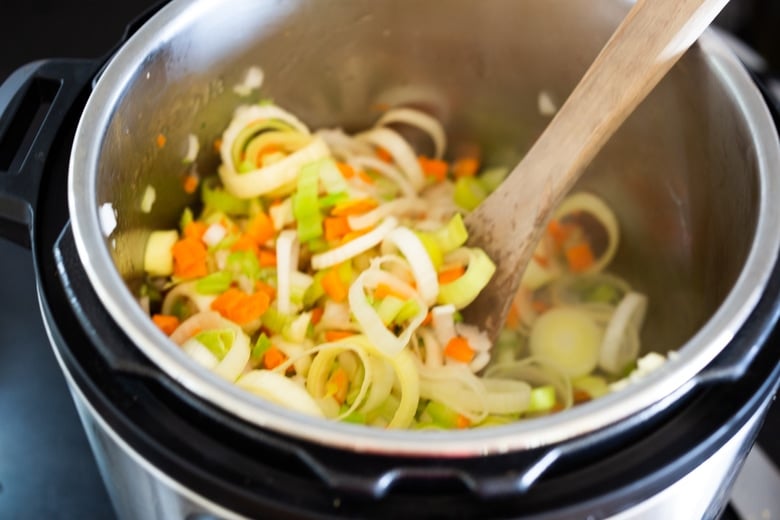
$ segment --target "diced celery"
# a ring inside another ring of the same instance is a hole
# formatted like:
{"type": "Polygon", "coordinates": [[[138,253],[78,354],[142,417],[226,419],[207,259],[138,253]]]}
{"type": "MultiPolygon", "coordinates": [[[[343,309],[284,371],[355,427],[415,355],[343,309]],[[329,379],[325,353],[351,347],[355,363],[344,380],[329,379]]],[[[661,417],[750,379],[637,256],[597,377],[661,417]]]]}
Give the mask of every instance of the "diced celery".
{"type": "Polygon", "coordinates": [[[476,178],[472,177],[461,177],[455,181],[454,202],[460,207],[470,211],[476,208],[487,196],[487,192],[476,178]]]}
{"type": "Polygon", "coordinates": [[[556,393],[555,388],[551,385],[546,385],[534,388],[530,391],[530,400],[527,412],[531,413],[548,411],[554,407],[556,403],[556,393]]]}
{"type": "Polygon", "coordinates": [[[225,271],[218,271],[198,279],[195,285],[196,292],[203,294],[218,294],[227,290],[232,282],[233,278],[232,273],[225,271]]]}

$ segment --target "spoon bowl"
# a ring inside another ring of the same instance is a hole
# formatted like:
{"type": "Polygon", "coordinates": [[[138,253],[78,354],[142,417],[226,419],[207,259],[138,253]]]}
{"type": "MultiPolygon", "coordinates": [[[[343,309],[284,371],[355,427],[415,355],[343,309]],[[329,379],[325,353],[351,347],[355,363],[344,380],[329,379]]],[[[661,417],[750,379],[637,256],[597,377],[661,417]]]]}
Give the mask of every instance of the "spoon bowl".
{"type": "Polygon", "coordinates": [[[468,321],[482,327],[494,342],[504,323],[526,267],[552,213],[605,143],[716,17],[729,0],[639,0],[616,30],[550,123],[525,156],[499,187],[465,218],[470,245],[483,248],[496,264],[496,271],[490,282],[464,313],[468,321]]]}

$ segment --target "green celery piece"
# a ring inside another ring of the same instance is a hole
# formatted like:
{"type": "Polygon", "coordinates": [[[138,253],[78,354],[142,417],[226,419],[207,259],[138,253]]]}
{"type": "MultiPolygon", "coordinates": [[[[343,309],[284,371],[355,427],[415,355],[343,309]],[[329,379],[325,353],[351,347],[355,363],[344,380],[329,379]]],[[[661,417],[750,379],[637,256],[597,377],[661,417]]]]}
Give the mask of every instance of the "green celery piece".
{"type": "Polygon", "coordinates": [[[459,206],[469,211],[475,209],[487,196],[487,192],[475,177],[461,177],[456,180],[454,192],[454,202],[459,206]]]}
{"type": "Polygon", "coordinates": [[[437,401],[430,401],[426,407],[425,411],[431,418],[436,425],[448,429],[453,429],[457,427],[457,419],[459,414],[445,405],[437,401]]]}
{"type": "Polygon", "coordinates": [[[344,192],[336,192],[338,193],[328,194],[323,196],[319,198],[319,209],[328,209],[332,207],[341,202],[345,201],[349,199],[348,193],[344,192]]]}
{"type": "Polygon", "coordinates": [[[240,199],[227,192],[221,185],[218,177],[213,176],[207,178],[202,182],[201,197],[206,211],[210,213],[216,211],[231,215],[247,215],[249,211],[249,201],[245,199],[240,199]]]}
{"type": "Polygon", "coordinates": [[[195,284],[195,291],[201,294],[219,294],[227,290],[231,285],[233,278],[232,273],[225,271],[218,271],[205,276],[197,280],[195,284]]]}
{"type": "Polygon", "coordinates": [[[506,167],[494,167],[483,171],[482,173],[477,176],[477,179],[486,192],[491,193],[497,189],[507,176],[510,170],[506,167]]]}
{"type": "Polygon", "coordinates": [[[194,221],[194,217],[193,212],[188,206],[183,211],[179,223],[180,229],[182,233],[187,226],[194,221]]]}
{"type": "Polygon", "coordinates": [[[398,324],[402,324],[412,318],[420,312],[420,307],[416,300],[407,300],[398,312],[395,317],[394,322],[398,324]]]}
{"type": "Polygon", "coordinates": [[[253,280],[259,279],[261,274],[261,268],[258,260],[255,254],[250,251],[236,251],[231,253],[227,258],[227,270],[237,274],[241,274],[253,280]]]}
{"type": "Polygon", "coordinates": [[[550,385],[544,385],[532,389],[530,395],[530,400],[527,412],[531,413],[536,412],[543,412],[548,411],[555,406],[557,398],[554,386],[550,385]]]}
{"type": "Polygon", "coordinates": [[[232,346],[235,336],[235,331],[227,329],[221,329],[217,330],[210,330],[201,332],[193,338],[205,346],[217,359],[222,360],[232,346]]]}
{"type": "Polygon", "coordinates": [[[261,359],[265,353],[271,346],[271,341],[265,333],[261,333],[258,338],[253,347],[251,353],[251,357],[256,360],[261,359]]]}
{"type": "Polygon", "coordinates": [[[323,235],[323,220],[320,212],[318,199],[319,191],[319,170],[322,164],[318,161],[304,165],[298,173],[296,194],[292,197],[293,209],[293,214],[297,222],[298,237],[301,242],[307,242],[323,235]]]}
{"type": "Polygon", "coordinates": [[[261,319],[262,324],[273,334],[281,334],[289,322],[290,321],[290,317],[279,312],[275,307],[270,306],[262,316],[261,319]]]}

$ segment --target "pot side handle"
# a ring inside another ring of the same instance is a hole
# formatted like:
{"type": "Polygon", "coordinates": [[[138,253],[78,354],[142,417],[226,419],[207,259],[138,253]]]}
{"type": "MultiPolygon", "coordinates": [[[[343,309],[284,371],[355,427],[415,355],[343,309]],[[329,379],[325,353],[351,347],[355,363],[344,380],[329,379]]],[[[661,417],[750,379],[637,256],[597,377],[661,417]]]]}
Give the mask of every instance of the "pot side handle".
{"type": "Polygon", "coordinates": [[[63,59],[32,62],[16,70],[0,87],[0,236],[27,248],[33,243],[34,217],[41,178],[52,144],[60,135],[63,123],[90,82],[98,67],[98,62],[91,60],[67,60],[63,59]]]}

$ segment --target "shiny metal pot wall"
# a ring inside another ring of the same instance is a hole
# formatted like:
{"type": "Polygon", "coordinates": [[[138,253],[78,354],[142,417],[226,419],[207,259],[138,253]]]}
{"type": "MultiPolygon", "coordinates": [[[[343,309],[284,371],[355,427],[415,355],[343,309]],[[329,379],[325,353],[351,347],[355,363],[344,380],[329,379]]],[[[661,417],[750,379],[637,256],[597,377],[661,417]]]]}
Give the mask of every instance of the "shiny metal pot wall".
{"type": "MultiPolygon", "coordinates": [[[[233,90],[250,66],[260,66],[267,77],[262,92],[314,127],[339,124],[354,130],[372,123],[378,103],[420,105],[444,120],[454,146],[475,140],[484,148],[488,162],[510,164],[519,158],[547,122],[536,105],[542,90],[561,103],[629,7],[615,0],[483,1],[297,0],[273,1],[176,0],[163,9],[121,49],[103,73],[87,105],[75,139],[70,168],[69,204],[79,256],[102,303],[143,353],[192,392],[253,423],[294,436],[349,449],[431,455],[473,455],[546,445],[606,427],[641,411],[659,410],[706,377],[705,366],[724,349],[752,310],[771,271],[780,238],[777,207],[780,157],[774,128],[756,87],[715,34],[707,34],[649,97],[595,161],[578,187],[598,192],[615,208],[624,230],[615,269],[650,297],[651,307],[642,343],[650,350],[680,352],[668,365],[632,388],[552,417],[481,431],[429,433],[391,432],[313,420],[271,405],[241,391],[191,362],[144,315],[129,289],[140,275],[144,242],[150,229],[174,225],[186,200],[181,189],[182,161],[191,131],[205,144],[218,137],[241,99],[233,90]],[[148,185],[154,186],[158,198],[150,214],[140,211],[141,196],[148,185]],[[168,138],[164,149],[154,145],[160,132],[168,138]]],[[[197,165],[204,175],[216,168],[217,155],[204,144],[197,165]]]]}

